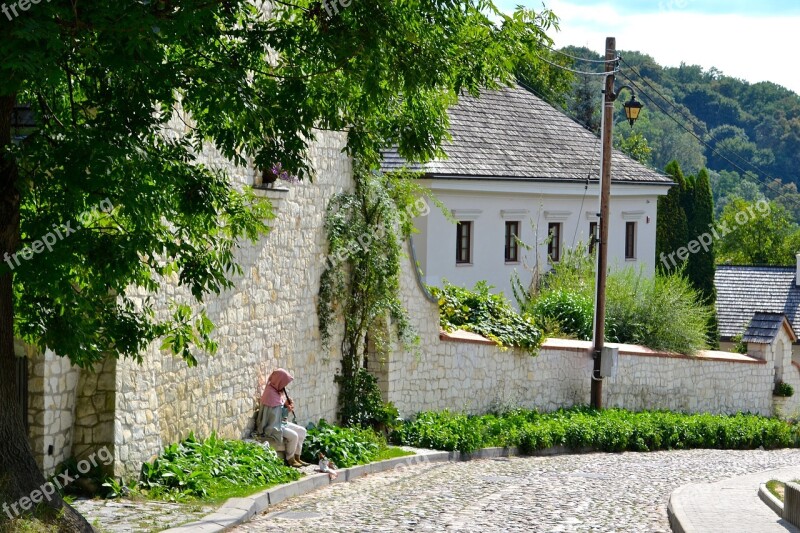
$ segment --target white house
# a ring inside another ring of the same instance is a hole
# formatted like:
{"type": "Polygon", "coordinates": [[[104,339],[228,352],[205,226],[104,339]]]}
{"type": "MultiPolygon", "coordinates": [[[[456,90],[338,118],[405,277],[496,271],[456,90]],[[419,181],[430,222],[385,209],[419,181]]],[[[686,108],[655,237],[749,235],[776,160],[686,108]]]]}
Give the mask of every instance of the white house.
{"type": "MultiPolygon", "coordinates": [[[[449,221],[436,209],[415,221],[420,232],[414,238],[418,262],[427,285],[441,285],[444,278],[454,284],[470,286],[483,279],[511,298],[511,275],[516,270],[525,285],[530,282],[538,258],[539,271],[549,270],[551,261],[558,261],[566,249],[581,241],[588,244],[597,227],[599,207],[600,140],[597,136],[523,87],[518,86],[485,92],[478,98],[466,95],[449,111],[452,140],[445,147],[448,158],[408,167],[424,172],[422,181],[452,212],[458,224],[449,221]],[[515,238],[534,248],[528,250],[519,244],[515,238]]],[[[666,194],[673,183],[671,179],[615,151],[613,155],[609,231],[609,266],[614,267],[634,266],[650,273],[654,272],[657,198],[666,194]]],[[[394,152],[384,154],[384,170],[395,170],[407,163],[394,152]]]]}

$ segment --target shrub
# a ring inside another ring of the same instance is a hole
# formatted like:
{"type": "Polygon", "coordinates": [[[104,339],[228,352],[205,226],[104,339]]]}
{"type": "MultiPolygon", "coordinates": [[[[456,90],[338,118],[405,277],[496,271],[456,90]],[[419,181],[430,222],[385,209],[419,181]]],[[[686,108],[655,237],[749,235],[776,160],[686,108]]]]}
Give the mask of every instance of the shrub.
{"type": "Polygon", "coordinates": [[[441,325],[447,332],[459,329],[476,333],[490,339],[502,347],[515,346],[524,348],[534,355],[543,341],[543,335],[532,319],[524,317],[514,310],[502,294],[490,294],[486,282],[478,282],[472,290],[452,285],[445,281],[443,288],[430,287],[431,293],[437,298],[439,303],[441,325]]]}
{"type": "MultiPolygon", "coordinates": [[[[643,345],[653,349],[689,354],[706,347],[707,326],[712,315],[712,309],[704,304],[688,280],[679,273],[647,277],[629,268],[612,272],[607,278],[605,336],[607,341],[643,345]]],[[[538,293],[530,294],[520,303],[524,314],[528,316],[549,335],[564,335],[584,340],[591,340],[594,305],[594,274],[591,262],[584,256],[580,256],[583,247],[565,254],[565,260],[555,266],[544,279],[538,293]]]]}
{"type": "Polygon", "coordinates": [[[314,463],[318,462],[318,453],[321,452],[339,467],[344,468],[373,461],[385,446],[383,438],[370,429],[351,427],[344,428],[331,425],[324,420],[320,420],[316,426],[310,426],[303,447],[302,459],[314,463]]]}
{"type": "Polygon", "coordinates": [[[183,441],[169,446],[151,463],[143,463],[139,485],[152,497],[174,501],[194,498],[215,499],[234,493],[239,493],[251,486],[254,491],[264,487],[296,480],[300,475],[296,470],[285,466],[273,450],[255,443],[218,439],[215,434],[202,441],[191,434],[183,441]]]}
{"type": "Polygon", "coordinates": [[[392,428],[397,422],[399,418],[399,412],[391,402],[383,403],[380,390],[377,384],[377,379],[364,368],[359,368],[350,384],[351,391],[344,395],[348,399],[340,402],[339,418],[344,426],[357,426],[379,430],[386,428],[392,428]]]}
{"type": "Polygon", "coordinates": [[[502,415],[470,416],[452,412],[422,413],[393,432],[392,439],[399,444],[465,452],[491,446],[518,446],[526,453],[554,446],[564,446],[574,449],[587,448],[609,452],[632,451],[647,451],[667,449],[714,448],[731,449],[778,448],[798,445],[797,433],[793,427],[784,421],[747,414],[739,414],[731,416],[703,414],[691,415],[660,411],[631,412],[619,409],[597,411],[584,406],[543,414],[532,411],[514,410],[502,415]]]}
{"type": "Polygon", "coordinates": [[[789,384],[781,381],[776,384],[773,394],[780,397],[790,397],[794,395],[794,391],[793,387],[789,384]]]}

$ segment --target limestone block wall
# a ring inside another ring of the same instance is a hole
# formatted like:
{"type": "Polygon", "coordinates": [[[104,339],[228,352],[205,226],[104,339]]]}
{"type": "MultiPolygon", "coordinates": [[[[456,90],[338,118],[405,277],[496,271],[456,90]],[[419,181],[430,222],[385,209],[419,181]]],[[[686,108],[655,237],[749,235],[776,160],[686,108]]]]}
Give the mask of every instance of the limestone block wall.
{"type": "Polygon", "coordinates": [[[387,399],[393,402],[404,417],[420,411],[446,409],[480,413],[500,404],[550,410],[589,402],[589,377],[592,363],[587,350],[582,347],[574,348],[544,349],[535,357],[520,349],[502,350],[478,336],[457,333],[450,335],[440,333],[438,305],[426,298],[417,283],[411,261],[403,264],[402,289],[402,300],[421,339],[419,350],[409,352],[401,350],[394,351],[386,363],[387,399]]]}
{"type": "MultiPolygon", "coordinates": [[[[333,377],[339,366],[339,339],[333,338],[330,353],[322,352],[316,310],[317,295],[327,246],[323,225],[328,199],[337,193],[352,188],[351,161],[341,151],[346,139],[343,133],[321,132],[311,151],[312,163],[317,172],[314,181],[288,185],[285,192],[275,190],[259,192],[271,199],[276,216],[270,234],[255,244],[243,243],[236,257],[245,274],[234,279],[234,289],[207,299],[209,316],[218,328],[214,335],[220,346],[216,355],[199,357],[197,367],[190,368],[182,361],[160,352],[156,344],[143,354],[143,365],[125,360],[117,362],[115,447],[117,475],[130,475],[166,445],[184,438],[191,430],[201,437],[216,432],[223,437],[240,438],[250,433],[257,398],[268,374],[277,367],[284,367],[294,374],[296,380],[288,389],[295,401],[298,424],[335,416],[336,388],[333,377]]],[[[224,167],[239,184],[253,184],[253,174],[231,167],[215,153],[205,153],[206,164],[224,167]]],[[[163,290],[156,298],[156,308],[167,313],[169,299],[181,294],[174,283],[165,283],[163,290]]]]}
{"type": "Polygon", "coordinates": [[[113,358],[108,358],[94,366],[92,370],[81,370],[76,391],[76,407],[73,437],[72,455],[78,459],[84,458],[102,448],[113,450],[114,440],[115,416],[114,411],[116,403],[116,380],[117,360],[113,358]]]}
{"type": "Polygon", "coordinates": [[[620,352],[618,371],[616,378],[607,378],[603,385],[604,404],[608,407],[621,407],[635,411],[647,409],[666,409],[683,412],[706,412],[718,414],[723,413],[750,412],[770,416],[772,412],[772,364],[758,360],[725,360],[722,352],[708,352],[698,357],[691,357],[661,354],[633,354],[620,352]]]}
{"type": "Polygon", "coordinates": [[[45,475],[51,475],[57,466],[72,455],[73,434],[72,427],[75,419],[76,387],[79,375],[79,369],[71,365],[68,359],[59,356],[47,349],[43,354],[31,347],[17,343],[17,349],[23,351],[29,359],[29,406],[28,410],[29,436],[37,464],[45,475]]]}
{"type": "Polygon", "coordinates": [[[784,418],[797,419],[800,415],[800,363],[792,362],[788,367],[784,369],[783,380],[794,388],[794,395],[787,398],[783,398],[773,397],[773,404],[776,408],[776,414],[784,418]]]}
{"type": "MultiPolygon", "coordinates": [[[[422,339],[419,353],[394,352],[385,364],[386,398],[394,402],[403,417],[420,411],[448,409],[479,413],[499,404],[538,408],[546,411],[577,404],[589,404],[591,367],[590,342],[555,339],[548,339],[535,358],[517,349],[501,350],[477,336],[463,333],[440,334],[437,304],[425,298],[416,281],[410,262],[404,270],[402,283],[403,300],[422,339]]],[[[772,415],[773,361],[720,352],[704,352],[696,357],[661,354],[645,348],[621,345],[617,378],[606,378],[603,385],[604,405],[634,410],[665,409],[688,412],[732,413],[743,411],[772,415]]],[[[796,381],[800,399],[800,370],[793,365],[788,373],[796,381]]]]}

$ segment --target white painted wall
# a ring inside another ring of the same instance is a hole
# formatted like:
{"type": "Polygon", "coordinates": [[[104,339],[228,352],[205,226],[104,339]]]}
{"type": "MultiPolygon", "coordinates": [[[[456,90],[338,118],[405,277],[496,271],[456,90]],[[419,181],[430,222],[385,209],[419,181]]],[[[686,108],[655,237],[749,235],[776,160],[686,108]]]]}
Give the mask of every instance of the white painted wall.
{"type": "MultiPolygon", "coordinates": [[[[505,221],[520,220],[520,239],[531,246],[538,242],[538,259],[541,272],[549,270],[546,241],[548,222],[562,222],[562,251],[580,242],[588,242],[590,221],[597,221],[596,214],[599,210],[598,187],[595,182],[586,189],[583,184],[510,181],[433,179],[424,183],[454,214],[456,220],[473,220],[473,257],[470,265],[456,264],[456,227],[437,209],[432,209],[429,215],[416,221],[420,232],[415,238],[418,258],[426,284],[441,286],[443,278],[456,285],[473,286],[477,281],[484,280],[511,299],[511,274],[516,270],[525,284],[530,284],[531,270],[536,264],[536,252],[520,249],[521,263],[505,264],[504,251],[505,221]]],[[[614,185],[610,204],[609,249],[609,265],[614,268],[631,266],[642,269],[649,275],[654,272],[657,198],[668,193],[668,187],[661,185],[614,185]],[[636,221],[636,260],[625,260],[625,230],[627,221],[636,221]]]]}

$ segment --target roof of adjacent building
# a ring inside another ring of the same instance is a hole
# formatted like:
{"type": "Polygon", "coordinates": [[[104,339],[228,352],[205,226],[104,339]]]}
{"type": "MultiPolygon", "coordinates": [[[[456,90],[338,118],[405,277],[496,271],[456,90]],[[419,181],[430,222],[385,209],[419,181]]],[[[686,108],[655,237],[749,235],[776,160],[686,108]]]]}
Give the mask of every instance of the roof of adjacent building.
{"type": "MultiPolygon", "coordinates": [[[[478,98],[463,94],[449,112],[451,140],[443,147],[448,157],[423,164],[408,165],[409,169],[425,172],[430,177],[485,178],[554,181],[585,181],[589,175],[596,180],[599,173],[601,148],[599,137],[519,84],[512,87],[485,91],[478,98]]],[[[670,178],[641,164],[615,149],[612,156],[612,181],[664,185],[673,184],[670,178]]],[[[406,162],[394,149],[384,152],[383,171],[400,169],[406,162]]]]}
{"type": "Polygon", "coordinates": [[[785,316],[795,332],[800,324],[800,288],[796,284],[796,267],[762,266],[739,266],[721,265],[716,268],[715,283],[717,294],[716,306],[721,339],[727,339],[744,332],[756,313],[777,313],[785,316]]]}
{"type": "Polygon", "coordinates": [[[772,343],[782,328],[786,328],[787,332],[794,341],[796,336],[788,323],[786,316],[782,313],[755,312],[741,340],[747,343],[768,344],[772,343]]]}

